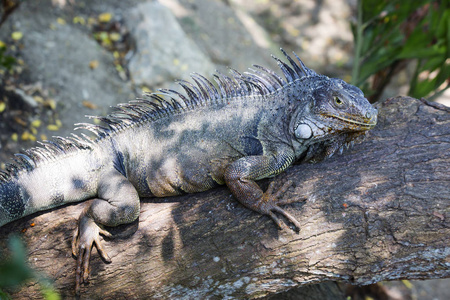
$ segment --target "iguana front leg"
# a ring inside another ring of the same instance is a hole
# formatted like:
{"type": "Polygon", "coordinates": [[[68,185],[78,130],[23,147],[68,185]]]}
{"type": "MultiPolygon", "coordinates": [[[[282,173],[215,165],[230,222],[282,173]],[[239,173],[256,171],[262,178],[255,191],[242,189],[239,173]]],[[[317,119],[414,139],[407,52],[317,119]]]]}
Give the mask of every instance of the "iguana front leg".
{"type": "Polygon", "coordinates": [[[133,185],[117,170],[114,169],[104,173],[99,180],[98,198],[92,200],[89,206],[84,210],[79,219],[78,226],[74,233],[72,243],[72,252],[77,257],[76,278],[76,293],[79,294],[81,283],[86,282],[89,275],[89,261],[93,245],[95,244],[100,255],[106,262],[110,262],[110,258],[104,249],[100,239],[100,234],[110,237],[110,234],[101,227],[104,226],[117,226],[121,224],[131,223],[139,216],[140,208],[140,202],[138,194],[133,185]]]}
{"type": "Polygon", "coordinates": [[[294,158],[292,153],[285,151],[288,153],[275,154],[270,156],[266,155],[256,156],[249,156],[241,158],[230,164],[226,169],[224,175],[225,181],[232,193],[242,204],[251,209],[260,213],[270,216],[280,228],[286,228],[286,226],[273,212],[277,212],[283,215],[300,230],[300,223],[290,214],[282,208],[278,206],[287,202],[279,199],[292,183],[288,182],[275,192],[273,182],[269,186],[266,192],[263,192],[261,188],[256,184],[255,180],[266,178],[279,173],[286,169],[293,162],[294,158]]]}

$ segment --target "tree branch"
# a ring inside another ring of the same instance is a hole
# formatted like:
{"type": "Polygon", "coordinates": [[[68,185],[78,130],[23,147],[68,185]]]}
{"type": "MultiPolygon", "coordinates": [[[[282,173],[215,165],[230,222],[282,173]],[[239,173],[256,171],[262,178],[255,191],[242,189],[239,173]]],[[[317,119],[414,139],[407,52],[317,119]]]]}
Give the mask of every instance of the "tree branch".
{"type": "MultiPolygon", "coordinates": [[[[367,139],[353,148],[320,163],[296,165],[274,179],[280,187],[288,179],[296,184],[287,191],[284,197],[298,203],[288,204],[287,208],[302,224],[301,232],[279,231],[270,219],[247,209],[236,202],[225,187],[202,193],[162,199],[143,199],[140,221],[114,231],[121,232],[125,229],[127,236],[108,241],[105,246],[112,259],[112,264],[104,264],[94,250],[91,260],[91,283],[82,287],[82,294],[88,298],[116,299],[121,298],[170,298],[185,296],[191,298],[222,297],[251,298],[264,296],[307,284],[334,280],[364,285],[384,280],[442,278],[450,276],[449,246],[450,180],[450,114],[445,108],[410,98],[396,97],[379,105],[379,125],[367,135],[367,139]]],[[[52,279],[64,298],[74,298],[75,261],[70,254],[71,235],[83,205],[72,205],[21,220],[0,228],[1,246],[10,232],[28,228],[22,235],[29,249],[29,261],[38,270],[44,272],[52,279]],[[30,221],[35,223],[35,227],[29,227],[30,221]]],[[[17,292],[17,297],[34,297],[39,293],[37,285],[29,284],[17,292]]],[[[268,180],[261,184],[267,186],[268,180]]]]}

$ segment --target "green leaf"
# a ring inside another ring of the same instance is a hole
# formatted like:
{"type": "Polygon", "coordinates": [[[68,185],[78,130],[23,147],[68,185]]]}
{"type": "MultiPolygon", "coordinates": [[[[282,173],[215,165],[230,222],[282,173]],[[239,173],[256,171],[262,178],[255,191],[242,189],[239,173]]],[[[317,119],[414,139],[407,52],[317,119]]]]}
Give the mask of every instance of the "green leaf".
{"type": "Polygon", "coordinates": [[[392,66],[403,60],[410,60],[415,59],[419,60],[416,72],[410,83],[410,94],[416,97],[425,96],[442,87],[442,85],[449,77],[448,65],[447,60],[450,56],[450,0],[440,0],[439,5],[433,0],[417,0],[406,3],[402,0],[360,0],[358,7],[358,22],[353,30],[356,44],[355,59],[352,82],[362,87],[368,87],[367,81],[372,75],[382,72],[381,74],[391,74],[392,66]],[[424,72],[432,73],[429,78],[423,79],[424,72]]]}
{"type": "Polygon", "coordinates": [[[60,300],[61,298],[61,297],[57,291],[49,284],[41,284],[41,292],[46,300],[60,300]]]}
{"type": "Polygon", "coordinates": [[[9,247],[11,254],[9,258],[5,258],[0,261],[0,288],[9,287],[14,287],[29,279],[33,278],[33,271],[27,266],[26,261],[26,251],[23,244],[17,236],[13,236],[9,241],[9,247]]]}
{"type": "Polygon", "coordinates": [[[420,81],[416,81],[414,85],[411,85],[410,92],[409,94],[414,97],[417,98],[425,97],[434,91],[436,91],[450,76],[450,65],[443,65],[439,72],[434,78],[430,79],[430,77],[420,81]]]}
{"type": "Polygon", "coordinates": [[[418,58],[421,59],[430,58],[438,56],[443,56],[445,55],[447,51],[446,47],[441,46],[436,44],[437,45],[430,46],[427,48],[421,48],[417,47],[413,48],[403,48],[401,52],[399,54],[397,58],[402,59],[414,59],[418,58]]]}
{"type": "Polygon", "coordinates": [[[445,58],[444,56],[434,56],[436,57],[432,57],[427,60],[426,61],[419,70],[420,72],[425,71],[429,71],[431,72],[435,70],[444,64],[446,59],[445,58]]]}
{"type": "Polygon", "coordinates": [[[16,288],[28,280],[36,280],[39,284],[41,288],[41,291],[45,299],[50,300],[58,300],[61,298],[51,285],[50,281],[29,267],[27,263],[27,252],[24,245],[18,236],[12,236],[9,240],[8,247],[9,253],[6,254],[2,251],[0,258],[0,299],[7,299],[12,298],[1,290],[7,288],[16,288]]]}

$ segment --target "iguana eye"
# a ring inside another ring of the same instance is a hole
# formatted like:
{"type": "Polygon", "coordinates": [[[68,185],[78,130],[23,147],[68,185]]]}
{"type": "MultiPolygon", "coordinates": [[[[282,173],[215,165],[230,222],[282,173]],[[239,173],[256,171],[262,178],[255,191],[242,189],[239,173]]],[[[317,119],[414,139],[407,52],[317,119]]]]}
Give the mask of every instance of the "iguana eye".
{"type": "Polygon", "coordinates": [[[343,105],[343,101],[338,97],[336,96],[334,99],[334,101],[337,106],[341,106],[343,105]]]}

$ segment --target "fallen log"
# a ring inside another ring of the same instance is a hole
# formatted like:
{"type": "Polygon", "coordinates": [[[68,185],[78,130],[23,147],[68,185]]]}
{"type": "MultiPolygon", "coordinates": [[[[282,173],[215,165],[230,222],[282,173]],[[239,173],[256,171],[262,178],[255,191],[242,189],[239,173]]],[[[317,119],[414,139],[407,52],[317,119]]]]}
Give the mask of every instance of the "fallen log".
{"type": "MultiPolygon", "coordinates": [[[[450,111],[446,107],[410,98],[396,97],[379,104],[379,125],[369,132],[365,141],[339,155],[316,164],[298,164],[273,179],[279,187],[289,179],[295,183],[283,196],[294,203],[285,206],[302,224],[300,232],[278,230],[270,219],[247,209],[238,203],[225,187],[202,193],[159,199],[143,199],[139,221],[114,231],[118,237],[104,244],[113,262],[105,265],[94,249],[91,261],[90,283],[82,287],[82,298],[122,299],[225,298],[255,298],[272,295],[300,286],[328,281],[339,281],[365,285],[385,280],[443,278],[450,277],[450,171],[450,111]]],[[[30,265],[53,280],[56,288],[65,299],[74,298],[75,272],[75,261],[71,255],[72,232],[76,225],[76,220],[84,205],[78,204],[31,216],[0,228],[0,247],[4,247],[8,235],[14,232],[20,234],[27,245],[30,265]]],[[[13,293],[13,298],[40,298],[39,286],[32,281],[13,293]]],[[[269,181],[262,181],[262,186],[267,187],[269,181]]]]}

